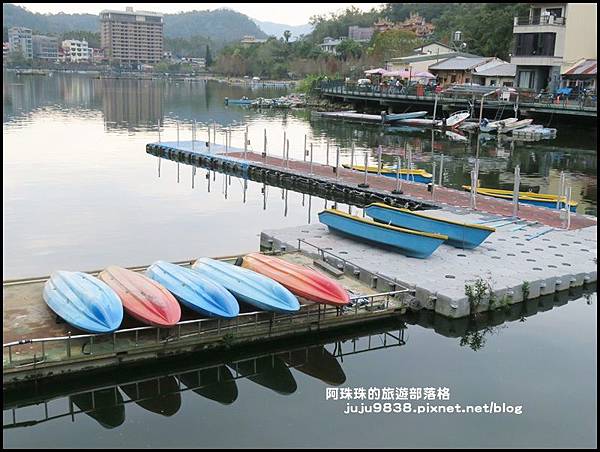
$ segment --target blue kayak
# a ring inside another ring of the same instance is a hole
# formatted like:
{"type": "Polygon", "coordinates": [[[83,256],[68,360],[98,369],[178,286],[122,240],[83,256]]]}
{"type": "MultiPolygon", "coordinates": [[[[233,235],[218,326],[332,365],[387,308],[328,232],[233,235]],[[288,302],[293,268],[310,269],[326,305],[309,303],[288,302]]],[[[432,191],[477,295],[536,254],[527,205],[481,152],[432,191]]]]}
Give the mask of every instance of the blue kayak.
{"type": "Polygon", "coordinates": [[[123,307],[120,299],[116,293],[106,284],[93,276],[80,272],[56,271],[45,284],[43,292],[43,298],[47,305],[59,316],[71,325],[81,330],[92,333],[108,333],[116,330],[121,324],[123,317],[123,307]]]}
{"type": "Polygon", "coordinates": [[[328,209],[319,213],[319,221],[331,229],[369,242],[391,247],[408,256],[420,258],[427,258],[449,237],[445,235],[422,232],[383,224],[368,219],[355,216],[333,209],[328,209]]]}
{"type": "Polygon", "coordinates": [[[196,261],[192,267],[198,273],[222,285],[240,300],[263,310],[281,313],[290,313],[297,312],[300,308],[298,299],[287,289],[279,283],[267,277],[250,270],[227,263],[208,258],[201,258],[196,261]]]}
{"type": "Polygon", "coordinates": [[[446,243],[455,247],[470,249],[476,247],[482,243],[495,229],[488,226],[456,222],[431,216],[424,213],[411,211],[407,209],[393,207],[379,203],[375,203],[365,207],[365,214],[375,220],[396,226],[425,232],[443,234],[448,236],[446,243]]]}
{"type": "Polygon", "coordinates": [[[233,318],[239,314],[239,305],[233,296],[218,283],[189,269],[163,261],[157,261],[146,270],[146,275],[161,284],[174,295],[182,304],[188,308],[208,316],[214,317],[233,318]]]}

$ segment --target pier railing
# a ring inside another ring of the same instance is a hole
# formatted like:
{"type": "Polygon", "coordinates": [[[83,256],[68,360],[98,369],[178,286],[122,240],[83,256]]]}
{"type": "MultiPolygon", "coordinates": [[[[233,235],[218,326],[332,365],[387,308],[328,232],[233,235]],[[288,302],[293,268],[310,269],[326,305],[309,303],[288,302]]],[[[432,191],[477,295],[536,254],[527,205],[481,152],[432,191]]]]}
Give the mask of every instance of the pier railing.
{"type": "Polygon", "coordinates": [[[93,355],[97,357],[115,356],[123,352],[138,350],[175,343],[185,344],[198,342],[200,338],[209,338],[211,343],[226,344],[238,338],[256,335],[270,336],[281,333],[293,333],[318,329],[324,321],[336,316],[343,316],[347,314],[371,313],[388,310],[391,298],[407,291],[403,289],[373,294],[355,295],[351,296],[351,306],[341,308],[327,305],[313,304],[302,305],[299,313],[289,314],[278,314],[262,311],[243,313],[233,319],[214,319],[208,318],[183,321],[170,328],[162,328],[151,326],[123,329],[107,334],[86,334],[44,338],[24,339],[3,344],[3,369],[33,367],[52,362],[66,363],[76,361],[93,355]]]}

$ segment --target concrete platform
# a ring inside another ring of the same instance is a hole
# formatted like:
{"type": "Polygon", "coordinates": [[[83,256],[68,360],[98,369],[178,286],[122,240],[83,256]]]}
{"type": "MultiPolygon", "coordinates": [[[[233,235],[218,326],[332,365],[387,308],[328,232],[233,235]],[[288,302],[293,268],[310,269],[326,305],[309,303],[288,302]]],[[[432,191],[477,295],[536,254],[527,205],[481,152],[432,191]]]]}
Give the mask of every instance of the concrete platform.
{"type": "MultiPolygon", "coordinates": [[[[261,236],[261,248],[278,250],[283,247],[288,250],[298,248],[300,239],[307,243],[299,244],[303,252],[314,255],[325,252],[327,262],[366,281],[378,289],[395,283],[414,289],[419,306],[451,318],[465,317],[472,313],[471,304],[465,292],[465,284],[472,284],[479,279],[491,287],[492,302],[490,307],[490,296],[484,296],[473,309],[478,312],[564,290],[597,281],[597,226],[591,226],[573,230],[555,230],[536,236],[552,228],[542,225],[528,226],[516,232],[517,223],[497,227],[495,232],[480,246],[472,250],[465,250],[442,244],[428,259],[410,258],[394,251],[330,232],[325,225],[319,224],[275,230],[264,231],[261,236]]],[[[427,210],[431,215],[463,222],[475,223],[489,220],[490,216],[457,209],[453,210],[427,210]]]]}

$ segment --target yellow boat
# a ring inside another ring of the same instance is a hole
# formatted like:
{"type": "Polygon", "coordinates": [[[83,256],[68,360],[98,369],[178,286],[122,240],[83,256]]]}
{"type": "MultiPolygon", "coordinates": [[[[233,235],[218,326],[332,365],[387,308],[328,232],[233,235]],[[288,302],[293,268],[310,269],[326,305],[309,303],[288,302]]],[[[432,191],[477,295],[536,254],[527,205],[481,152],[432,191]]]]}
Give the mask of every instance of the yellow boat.
{"type": "MultiPolygon", "coordinates": [[[[400,168],[400,178],[407,180],[413,180],[416,182],[428,183],[432,181],[432,174],[422,169],[416,169],[400,168]]],[[[381,166],[381,174],[390,177],[396,177],[397,171],[395,167],[387,166],[381,166]]],[[[344,168],[356,170],[363,173],[365,170],[365,165],[355,165],[351,166],[346,164],[341,164],[344,168]]],[[[367,173],[378,173],[378,169],[377,166],[367,166],[367,173]]]]}
{"type": "MultiPolygon", "coordinates": [[[[558,200],[558,195],[528,192],[519,192],[519,202],[550,208],[556,208],[556,204],[558,200]]],[[[513,191],[509,190],[486,188],[477,187],[478,194],[503,199],[512,200],[513,196],[513,191]]],[[[578,204],[578,202],[572,200],[570,203],[570,210],[575,212],[578,204]]],[[[562,196],[560,200],[560,208],[565,207],[567,200],[565,196],[562,196]]],[[[470,191],[472,186],[468,185],[464,185],[461,187],[465,190],[470,191]]]]}

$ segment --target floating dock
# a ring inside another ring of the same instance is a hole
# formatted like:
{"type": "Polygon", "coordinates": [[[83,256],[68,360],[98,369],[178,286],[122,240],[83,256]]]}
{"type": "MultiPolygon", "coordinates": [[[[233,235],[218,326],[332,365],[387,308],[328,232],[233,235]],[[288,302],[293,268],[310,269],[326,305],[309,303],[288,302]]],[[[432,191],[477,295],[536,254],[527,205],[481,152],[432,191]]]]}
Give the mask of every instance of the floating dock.
{"type": "MultiPolygon", "coordinates": [[[[181,322],[171,328],[144,326],[127,315],[120,329],[111,334],[83,334],[59,319],[46,305],[42,297],[43,287],[48,277],[3,282],[3,382],[5,386],[37,379],[86,371],[94,371],[119,365],[135,363],[178,354],[226,348],[291,337],[301,334],[320,332],[395,316],[404,311],[410,294],[409,290],[399,286],[381,293],[348,276],[338,275],[338,281],[350,292],[353,306],[342,309],[314,303],[301,299],[301,310],[297,313],[284,315],[255,310],[241,303],[241,314],[233,319],[202,318],[196,313],[183,309],[181,322]]],[[[310,258],[299,253],[289,253],[280,257],[295,263],[311,267],[318,271],[329,268],[326,263],[316,263],[310,258]]],[[[190,266],[194,261],[179,262],[179,265],[190,266]]],[[[131,269],[137,271],[146,270],[145,266],[131,269]]],[[[237,256],[223,260],[234,262],[237,256]]],[[[95,276],[99,271],[87,272],[95,276]]]]}

